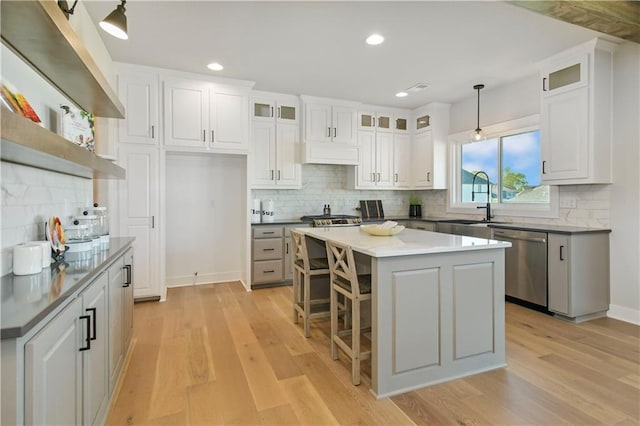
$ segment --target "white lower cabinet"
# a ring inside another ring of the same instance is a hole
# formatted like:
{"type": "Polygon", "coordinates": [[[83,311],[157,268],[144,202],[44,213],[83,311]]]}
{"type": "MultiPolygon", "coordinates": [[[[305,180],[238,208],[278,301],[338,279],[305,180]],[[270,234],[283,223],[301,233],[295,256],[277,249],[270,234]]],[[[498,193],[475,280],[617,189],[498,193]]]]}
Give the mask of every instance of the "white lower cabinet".
{"type": "Polygon", "coordinates": [[[31,425],[78,425],[83,423],[82,418],[82,359],[83,353],[80,348],[85,347],[90,323],[82,317],[82,300],[78,298],[74,301],[25,345],[25,356],[24,423],[31,425]]]}
{"type": "Polygon", "coordinates": [[[104,423],[111,398],[119,377],[131,336],[127,329],[132,326],[133,295],[126,279],[132,275],[122,272],[125,263],[133,265],[131,248],[123,256],[119,256],[109,268],[98,273],[97,277],[76,295],[66,307],[25,336],[13,339],[2,339],[2,409],[2,424],[57,425],[91,425],[104,423]]]}

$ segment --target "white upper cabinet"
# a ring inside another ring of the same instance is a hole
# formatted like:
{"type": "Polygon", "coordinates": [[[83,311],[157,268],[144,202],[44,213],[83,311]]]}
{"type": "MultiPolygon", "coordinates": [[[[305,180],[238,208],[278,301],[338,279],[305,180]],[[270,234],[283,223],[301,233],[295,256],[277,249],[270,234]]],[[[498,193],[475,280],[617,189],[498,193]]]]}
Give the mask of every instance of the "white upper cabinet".
{"type": "Polygon", "coordinates": [[[119,142],[156,145],[159,139],[159,118],[158,89],[159,79],[157,73],[133,70],[123,66],[119,69],[118,84],[119,97],[125,108],[125,120],[119,120],[119,142]]]}
{"type": "Polygon", "coordinates": [[[418,189],[446,189],[447,155],[446,151],[449,128],[449,116],[450,104],[433,103],[414,111],[414,134],[411,153],[412,171],[412,187],[418,189]]]}
{"type": "Polygon", "coordinates": [[[393,188],[411,188],[411,173],[412,167],[411,160],[412,154],[411,139],[409,134],[394,134],[393,138],[393,188]]]}
{"type": "Polygon", "coordinates": [[[248,89],[223,86],[203,81],[180,78],[169,77],[164,79],[165,146],[197,148],[221,152],[246,152],[248,148],[248,89]]]}
{"type": "Polygon", "coordinates": [[[251,126],[251,161],[253,173],[251,188],[268,188],[293,189],[301,187],[301,166],[299,158],[300,145],[299,104],[297,97],[263,92],[254,92],[251,98],[252,121],[251,126]]]}
{"type": "Polygon", "coordinates": [[[611,155],[612,73],[612,57],[617,45],[598,39],[594,39],[590,41],[558,54],[540,63],[541,77],[541,119],[542,183],[555,185],[612,183],[611,155]]]}
{"type": "Polygon", "coordinates": [[[303,110],[304,162],[309,163],[332,164],[358,164],[357,122],[356,103],[303,96],[303,110]]]}

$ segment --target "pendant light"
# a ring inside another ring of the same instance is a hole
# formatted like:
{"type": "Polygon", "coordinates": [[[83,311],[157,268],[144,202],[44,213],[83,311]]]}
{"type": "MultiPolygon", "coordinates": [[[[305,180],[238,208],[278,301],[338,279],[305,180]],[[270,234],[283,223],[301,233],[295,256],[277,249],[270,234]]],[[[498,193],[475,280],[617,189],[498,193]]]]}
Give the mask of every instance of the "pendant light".
{"type": "Polygon", "coordinates": [[[472,135],[472,141],[479,141],[485,139],[483,132],[479,125],[480,111],[480,90],[484,88],[484,84],[478,84],[473,86],[473,90],[477,90],[477,126],[472,135]]]}
{"type": "Polygon", "coordinates": [[[121,4],[117,6],[115,10],[105,17],[99,24],[102,29],[114,37],[125,40],[128,40],[127,27],[127,19],[125,13],[126,11],[125,6],[126,0],[121,0],[121,4]]]}

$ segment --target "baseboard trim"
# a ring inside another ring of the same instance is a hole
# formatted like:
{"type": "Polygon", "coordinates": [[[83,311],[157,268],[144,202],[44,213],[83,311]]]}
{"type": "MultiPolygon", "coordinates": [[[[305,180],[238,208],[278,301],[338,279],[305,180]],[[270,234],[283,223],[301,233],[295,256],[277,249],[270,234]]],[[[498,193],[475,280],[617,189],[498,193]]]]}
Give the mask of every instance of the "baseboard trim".
{"type": "Polygon", "coordinates": [[[608,312],[607,313],[607,317],[619,320],[637,325],[640,325],[640,310],[635,310],[624,306],[616,305],[611,304],[608,312]]]}
{"type": "Polygon", "coordinates": [[[166,280],[166,288],[178,287],[182,287],[196,285],[216,283],[226,282],[241,281],[239,271],[230,271],[232,272],[199,274],[198,276],[191,275],[168,277],[166,280]]]}

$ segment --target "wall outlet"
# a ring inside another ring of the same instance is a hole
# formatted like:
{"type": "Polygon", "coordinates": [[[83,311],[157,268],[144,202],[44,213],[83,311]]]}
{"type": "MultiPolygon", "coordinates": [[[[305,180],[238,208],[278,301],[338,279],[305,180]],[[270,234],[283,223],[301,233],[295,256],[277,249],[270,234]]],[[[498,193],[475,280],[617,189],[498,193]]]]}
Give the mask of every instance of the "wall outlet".
{"type": "Polygon", "coordinates": [[[560,208],[576,208],[577,206],[577,201],[576,197],[561,197],[560,202],[560,208]]]}

